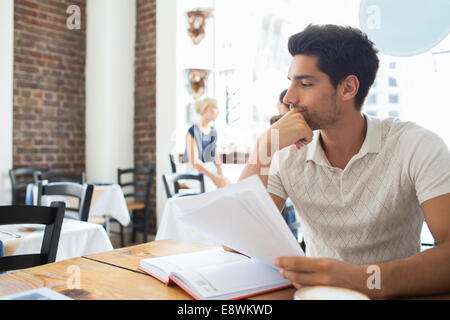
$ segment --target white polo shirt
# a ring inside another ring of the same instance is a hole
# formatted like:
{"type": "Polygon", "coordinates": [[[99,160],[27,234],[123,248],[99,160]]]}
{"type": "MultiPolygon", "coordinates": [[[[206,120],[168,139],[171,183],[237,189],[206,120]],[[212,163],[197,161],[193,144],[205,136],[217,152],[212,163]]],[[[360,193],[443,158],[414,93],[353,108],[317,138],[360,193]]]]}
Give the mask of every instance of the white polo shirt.
{"type": "Polygon", "coordinates": [[[367,131],[365,140],[358,154],[352,157],[344,170],[331,166],[321,146],[319,139],[319,131],[314,132],[313,142],[298,150],[293,145],[276,153],[273,158],[268,181],[268,191],[284,199],[291,198],[299,217],[306,245],[306,255],[314,257],[330,257],[360,265],[394,260],[410,256],[420,251],[420,236],[424,218],[420,205],[425,201],[450,192],[450,153],[442,139],[432,132],[410,122],[403,122],[394,118],[380,119],[364,115],[367,121],[367,131]]]}

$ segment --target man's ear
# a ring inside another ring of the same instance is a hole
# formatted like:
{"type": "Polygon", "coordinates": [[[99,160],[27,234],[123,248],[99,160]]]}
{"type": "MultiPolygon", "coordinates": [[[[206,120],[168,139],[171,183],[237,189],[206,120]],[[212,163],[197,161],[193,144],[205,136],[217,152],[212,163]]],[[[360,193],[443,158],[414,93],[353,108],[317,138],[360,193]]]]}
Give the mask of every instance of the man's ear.
{"type": "Polygon", "coordinates": [[[359,85],[360,85],[358,77],[354,75],[349,75],[341,82],[339,86],[340,88],[340,93],[342,101],[348,101],[355,98],[359,90],[359,85]]]}

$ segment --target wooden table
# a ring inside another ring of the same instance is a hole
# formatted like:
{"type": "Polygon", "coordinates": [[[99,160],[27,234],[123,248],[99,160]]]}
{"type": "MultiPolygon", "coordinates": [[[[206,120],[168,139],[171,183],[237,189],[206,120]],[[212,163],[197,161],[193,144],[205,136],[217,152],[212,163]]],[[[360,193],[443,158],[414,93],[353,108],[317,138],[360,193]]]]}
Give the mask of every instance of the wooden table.
{"type": "MultiPolygon", "coordinates": [[[[150,276],[138,270],[138,266],[141,258],[155,257],[204,250],[209,247],[188,244],[172,240],[163,240],[119,249],[103,253],[85,256],[36,267],[8,273],[0,276],[0,296],[12,294],[40,287],[47,287],[53,290],[78,300],[114,300],[118,299],[131,300],[192,300],[192,298],[177,286],[167,286],[150,276]],[[71,289],[74,265],[79,272],[80,276],[80,288],[71,289]]],[[[289,288],[253,297],[250,299],[281,300],[292,300],[295,289],[289,288]]],[[[450,299],[450,293],[446,295],[423,297],[425,299],[450,299]]]]}

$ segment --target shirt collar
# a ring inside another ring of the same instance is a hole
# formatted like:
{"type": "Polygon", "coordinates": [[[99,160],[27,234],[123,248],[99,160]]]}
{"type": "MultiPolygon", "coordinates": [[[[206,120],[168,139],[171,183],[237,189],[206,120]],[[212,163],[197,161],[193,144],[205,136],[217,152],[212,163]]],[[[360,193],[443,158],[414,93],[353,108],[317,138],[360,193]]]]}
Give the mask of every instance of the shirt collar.
{"type": "MultiPolygon", "coordinates": [[[[363,113],[364,118],[365,117],[367,125],[367,130],[365,139],[361,148],[357,156],[359,159],[369,153],[379,153],[381,150],[381,123],[380,119],[373,117],[363,113]]],[[[320,131],[314,131],[314,135],[311,143],[307,144],[306,157],[307,161],[311,160],[318,164],[329,166],[330,165],[322,147],[320,141],[320,131]]]]}

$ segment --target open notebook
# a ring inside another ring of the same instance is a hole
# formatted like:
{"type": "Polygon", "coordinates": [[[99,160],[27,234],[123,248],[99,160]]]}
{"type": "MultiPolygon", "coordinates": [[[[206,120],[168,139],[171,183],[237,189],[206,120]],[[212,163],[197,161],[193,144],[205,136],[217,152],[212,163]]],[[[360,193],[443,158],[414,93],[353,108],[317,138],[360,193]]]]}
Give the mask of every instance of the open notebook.
{"type": "Polygon", "coordinates": [[[184,254],[180,254],[157,258],[141,259],[139,269],[167,284],[175,283],[189,294],[196,299],[205,300],[212,299],[216,300],[233,299],[239,299],[291,286],[291,282],[280,276],[278,269],[239,254],[224,251],[221,247],[216,249],[184,254]]]}
{"type": "Polygon", "coordinates": [[[235,299],[284,287],[290,284],[287,280],[280,276],[278,270],[274,265],[275,258],[282,256],[301,256],[305,254],[267,192],[259,177],[255,175],[227,187],[193,197],[176,199],[172,203],[182,213],[178,219],[193,229],[214,241],[229,247],[251,258],[221,250],[202,253],[194,253],[158,258],[150,258],[141,260],[140,269],[152,275],[166,283],[174,282],[197,299],[235,299]]]}

